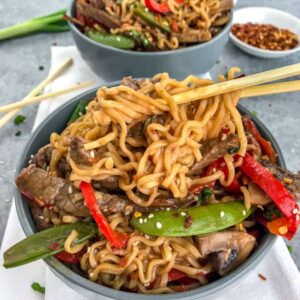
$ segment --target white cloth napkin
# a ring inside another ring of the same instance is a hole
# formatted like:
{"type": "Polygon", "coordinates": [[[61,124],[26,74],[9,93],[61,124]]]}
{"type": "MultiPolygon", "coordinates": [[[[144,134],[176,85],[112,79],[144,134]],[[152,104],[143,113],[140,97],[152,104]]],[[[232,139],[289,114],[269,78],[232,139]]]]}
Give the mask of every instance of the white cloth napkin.
{"type": "MultiPolygon", "coordinates": [[[[86,300],[86,298],[80,295],[66,285],[52,273],[43,261],[39,261],[13,269],[6,269],[2,267],[3,259],[3,252],[15,243],[25,237],[17,217],[15,205],[13,203],[10,213],[0,253],[0,299],[7,300],[13,299],[34,300],[41,300],[39,299],[52,300],[60,299],[69,300],[86,300]],[[46,291],[45,295],[34,292],[31,288],[32,282],[37,282],[46,287],[46,291]]],[[[254,299],[275,300],[280,300],[284,299],[295,300],[300,299],[300,274],[289,253],[283,240],[280,238],[262,262],[244,279],[235,286],[228,289],[221,294],[212,298],[215,300],[250,300],[254,299]],[[267,278],[266,282],[259,278],[258,273],[262,274],[267,278]]],[[[97,77],[88,68],[80,56],[75,47],[53,47],[51,69],[55,68],[69,57],[74,58],[74,64],[64,75],[60,77],[47,87],[47,91],[56,90],[69,85],[87,80],[94,80],[99,84],[104,81],[97,77]]],[[[51,112],[64,102],[82,91],[58,97],[51,101],[46,101],[41,103],[36,118],[35,127],[51,112]]],[[[99,295],[100,300],[105,298],[99,295]]]]}

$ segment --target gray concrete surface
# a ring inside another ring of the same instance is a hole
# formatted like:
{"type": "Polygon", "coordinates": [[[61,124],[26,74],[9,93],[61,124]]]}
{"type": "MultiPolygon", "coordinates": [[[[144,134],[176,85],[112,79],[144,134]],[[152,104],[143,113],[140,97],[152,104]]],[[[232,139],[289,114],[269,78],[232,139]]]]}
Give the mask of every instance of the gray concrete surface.
{"type": "MultiPolygon", "coordinates": [[[[69,45],[73,44],[70,33],[60,33],[58,34],[38,34],[28,37],[13,40],[0,43],[0,105],[16,101],[23,97],[38,83],[46,76],[50,63],[50,48],[52,44],[63,45],[69,45]],[[39,71],[40,66],[45,68],[39,71]]],[[[267,126],[271,130],[281,147],[289,169],[296,172],[300,169],[300,120],[299,116],[300,108],[300,93],[292,93],[241,101],[250,111],[256,111],[258,116],[267,126]]],[[[30,135],[38,106],[34,105],[21,111],[27,118],[24,124],[16,126],[11,122],[0,130],[0,245],[3,236],[12,199],[14,171],[17,162],[24,146],[30,135]],[[19,130],[23,133],[17,138],[15,134],[19,130]]],[[[24,1],[18,0],[0,0],[0,29],[24,20],[49,13],[69,5],[70,1],[62,0],[41,1],[37,0],[24,1]]],[[[212,75],[223,73],[231,66],[240,66],[245,73],[253,73],[298,62],[300,61],[300,54],[276,60],[258,59],[245,54],[229,43],[219,61],[212,69],[212,75]]],[[[278,1],[244,0],[239,2],[237,8],[249,6],[268,6],[284,10],[300,17],[300,0],[278,1]]],[[[300,233],[291,243],[294,249],[292,256],[300,269],[300,233]]]]}

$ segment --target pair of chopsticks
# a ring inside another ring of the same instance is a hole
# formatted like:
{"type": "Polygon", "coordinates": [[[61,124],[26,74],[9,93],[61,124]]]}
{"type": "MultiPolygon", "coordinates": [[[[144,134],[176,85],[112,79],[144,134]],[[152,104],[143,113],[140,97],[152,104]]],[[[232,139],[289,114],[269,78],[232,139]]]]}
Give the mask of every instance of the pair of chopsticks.
{"type": "Polygon", "coordinates": [[[191,89],[187,91],[173,95],[173,99],[179,104],[186,103],[215,96],[221,94],[238,90],[241,90],[241,98],[275,94],[287,92],[300,91],[300,80],[263,85],[261,84],[278,80],[298,75],[300,75],[300,63],[295,64],[250,75],[232,80],[230,80],[202,87],[191,89]]]}
{"type": "Polygon", "coordinates": [[[50,83],[57,78],[62,74],[73,64],[73,60],[71,58],[67,60],[55,70],[51,73],[24,98],[20,101],[8,105],[0,106],[0,113],[8,112],[0,119],[0,129],[21,110],[20,109],[30,104],[42,101],[43,100],[50,100],[57,96],[75,91],[94,84],[94,82],[90,81],[85,82],[76,84],[60,90],[42,95],[39,95],[46,86],[46,85],[50,83]]]}
{"type": "MultiPolygon", "coordinates": [[[[287,92],[300,91],[300,80],[263,85],[259,85],[261,84],[286,78],[300,74],[300,63],[263,72],[236,79],[214,84],[208,86],[196,88],[180,93],[173,95],[173,99],[179,104],[186,103],[214,96],[218,94],[241,90],[241,98],[267,95],[287,92]]],[[[69,59],[52,73],[34,89],[23,99],[21,101],[0,107],[0,113],[9,112],[0,119],[0,128],[4,126],[11,118],[18,113],[21,108],[30,104],[45,100],[53,99],[53,97],[71,92],[94,84],[94,82],[90,81],[79,83],[63,89],[43,95],[37,96],[44,88],[46,85],[54,80],[71,66],[73,62],[72,59],[69,59]]]]}

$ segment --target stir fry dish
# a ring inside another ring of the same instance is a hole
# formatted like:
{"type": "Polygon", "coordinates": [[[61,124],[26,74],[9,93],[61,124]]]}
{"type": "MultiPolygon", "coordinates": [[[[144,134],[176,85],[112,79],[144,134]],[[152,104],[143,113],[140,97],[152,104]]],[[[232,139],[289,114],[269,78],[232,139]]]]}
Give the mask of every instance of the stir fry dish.
{"type": "MultiPolygon", "coordinates": [[[[27,199],[38,231],[4,252],[4,266],[10,268],[51,256],[55,257],[71,267],[80,266],[86,277],[96,283],[120,290],[138,293],[158,294],[184,291],[203,286],[229,273],[243,263],[255,249],[263,235],[270,233],[292,239],[299,225],[299,208],[296,202],[300,197],[300,177],[276,165],[277,156],[270,142],[264,139],[249,116],[241,116],[237,108],[240,90],[185,104],[177,104],[173,96],[197,87],[212,85],[215,81],[189,76],[181,82],[171,78],[164,72],[149,79],[134,80],[130,77],[124,78],[119,86],[99,88],[94,99],[89,102],[80,101],[62,133],[52,133],[49,144],[39,150],[17,177],[16,184],[19,190],[27,199]]],[[[220,76],[221,81],[234,79],[238,68],[232,68],[226,76],[220,76]]]]}
{"type": "Polygon", "coordinates": [[[209,41],[222,30],[222,29],[229,21],[231,17],[231,11],[233,4],[233,0],[168,0],[164,1],[152,0],[77,0],[76,5],[76,18],[71,17],[67,17],[69,21],[73,22],[80,27],[84,34],[94,41],[113,47],[127,50],[150,51],[171,50],[190,45],[209,41]]]}

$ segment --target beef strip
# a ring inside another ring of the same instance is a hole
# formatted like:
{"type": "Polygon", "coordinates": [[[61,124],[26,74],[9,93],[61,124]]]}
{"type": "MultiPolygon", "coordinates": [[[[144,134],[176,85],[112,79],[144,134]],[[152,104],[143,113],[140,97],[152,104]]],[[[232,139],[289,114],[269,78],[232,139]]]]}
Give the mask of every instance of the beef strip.
{"type": "Polygon", "coordinates": [[[172,35],[178,39],[179,43],[185,43],[187,44],[196,43],[208,41],[211,39],[211,33],[208,31],[190,30],[190,31],[182,33],[173,33],[172,35]]]}
{"type": "Polygon", "coordinates": [[[62,209],[76,216],[85,217],[89,215],[88,208],[83,203],[83,201],[77,201],[75,195],[80,192],[72,183],[62,178],[51,176],[50,173],[43,170],[32,165],[30,165],[20,173],[16,180],[16,184],[22,194],[23,194],[30,199],[34,200],[39,206],[46,206],[48,207],[55,206],[60,209],[62,209]]]}
{"type": "Polygon", "coordinates": [[[260,144],[258,142],[252,134],[248,133],[247,134],[247,151],[251,153],[256,160],[259,160],[261,156],[262,152],[260,144]]]}
{"type": "Polygon", "coordinates": [[[119,186],[119,176],[111,176],[107,178],[102,180],[97,180],[93,181],[93,186],[97,189],[101,189],[103,188],[109,191],[120,191],[119,186]]]}
{"type": "Polygon", "coordinates": [[[103,10],[106,8],[104,7],[112,7],[114,5],[114,1],[112,0],[89,0],[89,4],[90,4],[94,7],[98,9],[103,10]]]}
{"type": "Polygon", "coordinates": [[[31,161],[31,163],[36,165],[36,166],[45,170],[46,170],[50,162],[53,149],[51,145],[49,144],[45,146],[39,149],[39,150],[34,156],[31,161]]]}
{"type": "Polygon", "coordinates": [[[126,77],[123,77],[122,82],[121,80],[121,85],[123,85],[131,88],[136,91],[140,89],[145,81],[145,79],[140,79],[138,80],[134,79],[130,76],[126,77]]]}
{"type": "Polygon", "coordinates": [[[239,146],[239,140],[237,135],[233,134],[228,134],[224,140],[222,140],[222,137],[212,139],[205,141],[201,147],[201,151],[203,156],[201,160],[198,162],[194,164],[194,165],[189,172],[188,175],[199,175],[204,168],[208,166],[213,162],[218,159],[222,157],[227,153],[228,149],[239,146]]]}
{"type": "MultiPolygon", "coordinates": [[[[35,202],[31,205],[37,208],[35,212],[37,218],[41,215],[41,211],[37,209],[38,208],[46,207],[58,211],[62,211],[66,214],[73,215],[77,217],[86,217],[90,216],[88,208],[85,206],[82,194],[70,181],[50,175],[50,173],[34,166],[35,165],[31,165],[20,173],[16,180],[16,184],[22,194],[35,202]]],[[[195,201],[192,194],[184,199],[177,199],[166,196],[164,197],[157,198],[151,206],[146,208],[138,206],[132,203],[123,195],[114,195],[98,191],[96,191],[96,197],[99,205],[104,214],[108,215],[119,212],[124,212],[126,215],[135,210],[143,212],[150,212],[162,207],[166,208],[169,207],[174,208],[190,206],[195,201]]]]}
{"type": "Polygon", "coordinates": [[[294,174],[291,172],[274,164],[268,160],[264,159],[263,159],[259,161],[261,162],[260,163],[271,172],[273,176],[283,183],[284,187],[288,189],[295,199],[296,201],[300,201],[300,174],[294,174]],[[288,181],[291,180],[291,182],[288,181]]]}
{"type": "Polygon", "coordinates": [[[115,16],[113,16],[108,13],[107,12],[100,9],[96,8],[90,4],[85,0],[77,0],[76,5],[77,11],[83,16],[87,18],[90,18],[103,25],[109,29],[121,27],[121,22],[119,18],[115,16]]]}
{"type": "Polygon", "coordinates": [[[57,165],[57,173],[58,177],[65,178],[65,179],[69,178],[72,170],[71,167],[68,163],[65,157],[62,157],[59,161],[57,165]]]}
{"type": "Polygon", "coordinates": [[[84,142],[83,138],[76,136],[77,137],[72,138],[70,145],[70,156],[73,161],[78,164],[90,166],[97,162],[99,159],[99,153],[93,150],[85,150],[84,147],[84,142]],[[92,151],[95,154],[91,155],[92,151]]]}

